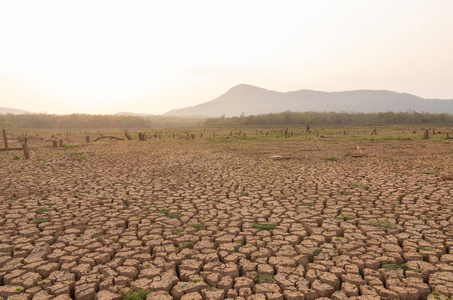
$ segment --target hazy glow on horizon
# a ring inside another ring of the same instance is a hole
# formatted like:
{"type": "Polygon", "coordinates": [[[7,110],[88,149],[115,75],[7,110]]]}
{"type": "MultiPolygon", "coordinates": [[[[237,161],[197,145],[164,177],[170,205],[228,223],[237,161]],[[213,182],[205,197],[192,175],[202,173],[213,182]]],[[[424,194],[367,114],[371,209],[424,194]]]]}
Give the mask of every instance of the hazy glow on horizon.
{"type": "Polygon", "coordinates": [[[428,98],[453,99],[453,0],[431,1],[408,0],[400,1],[351,1],[192,1],[4,1],[0,3],[0,107],[9,107],[38,112],[61,113],[114,113],[122,111],[142,113],[163,113],[172,109],[195,105],[214,99],[235,85],[245,83],[282,92],[303,89],[334,91],[361,89],[383,89],[409,93],[428,98]]]}

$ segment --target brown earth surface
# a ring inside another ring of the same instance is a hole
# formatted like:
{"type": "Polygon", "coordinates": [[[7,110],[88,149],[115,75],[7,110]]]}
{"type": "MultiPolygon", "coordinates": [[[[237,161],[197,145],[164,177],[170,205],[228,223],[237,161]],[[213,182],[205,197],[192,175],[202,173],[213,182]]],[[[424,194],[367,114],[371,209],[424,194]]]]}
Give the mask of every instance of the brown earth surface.
{"type": "Polygon", "coordinates": [[[147,299],[446,299],[453,296],[453,180],[453,148],[450,141],[383,139],[356,141],[344,136],[326,138],[302,137],[272,139],[248,138],[206,138],[202,139],[154,138],[142,142],[109,140],[84,145],[82,137],[73,147],[53,148],[43,146],[43,142],[31,142],[32,160],[12,159],[13,152],[0,152],[0,296],[4,299],[120,299],[135,291],[148,290],[147,299]]]}

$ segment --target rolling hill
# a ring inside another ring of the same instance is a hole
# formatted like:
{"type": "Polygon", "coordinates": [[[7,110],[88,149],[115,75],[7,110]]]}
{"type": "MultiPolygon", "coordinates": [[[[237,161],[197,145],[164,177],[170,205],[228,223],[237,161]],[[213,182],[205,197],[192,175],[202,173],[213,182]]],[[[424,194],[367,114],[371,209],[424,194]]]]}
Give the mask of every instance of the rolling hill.
{"type": "Polygon", "coordinates": [[[31,113],[23,110],[11,108],[8,108],[0,107],[0,114],[28,114],[31,113]]]}
{"type": "Polygon", "coordinates": [[[223,115],[227,117],[246,115],[252,115],[283,112],[290,110],[296,112],[314,111],[321,112],[360,112],[369,113],[390,111],[395,112],[401,112],[412,111],[434,113],[448,113],[453,114],[453,100],[425,99],[414,95],[383,90],[359,90],[339,92],[327,92],[308,90],[301,90],[290,92],[277,92],[245,84],[241,84],[232,88],[218,98],[199,105],[169,111],[164,115],[175,116],[198,115],[215,117],[223,115]]]}

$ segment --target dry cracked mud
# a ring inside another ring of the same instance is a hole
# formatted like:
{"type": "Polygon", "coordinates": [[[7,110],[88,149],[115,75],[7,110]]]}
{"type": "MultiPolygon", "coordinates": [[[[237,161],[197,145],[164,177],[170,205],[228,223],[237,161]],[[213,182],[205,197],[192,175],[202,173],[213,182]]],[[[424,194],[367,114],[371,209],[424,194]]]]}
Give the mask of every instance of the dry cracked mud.
{"type": "Polygon", "coordinates": [[[9,152],[0,153],[0,298],[9,299],[121,299],[121,294],[147,290],[146,299],[444,299],[453,296],[453,182],[447,179],[453,170],[452,147],[450,142],[416,141],[368,141],[361,144],[362,157],[354,157],[356,143],[342,137],[337,139],[215,140],[150,139],[146,141],[105,141],[73,148],[50,148],[31,144],[34,160],[13,160],[9,152]],[[289,159],[273,159],[271,155],[280,155],[289,159]]]}

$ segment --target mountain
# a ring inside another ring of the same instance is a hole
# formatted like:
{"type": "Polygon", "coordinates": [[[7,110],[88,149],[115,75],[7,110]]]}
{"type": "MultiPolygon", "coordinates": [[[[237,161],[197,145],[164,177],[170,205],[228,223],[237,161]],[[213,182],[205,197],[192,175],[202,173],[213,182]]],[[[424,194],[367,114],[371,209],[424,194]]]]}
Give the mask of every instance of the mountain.
{"type": "Polygon", "coordinates": [[[23,110],[11,108],[8,108],[0,107],[0,115],[3,114],[29,114],[31,113],[23,110]]]}
{"type": "Polygon", "coordinates": [[[392,111],[397,112],[413,111],[432,113],[448,113],[453,114],[453,100],[425,99],[414,95],[383,90],[359,90],[339,92],[327,92],[308,90],[301,90],[282,93],[244,84],[240,84],[232,88],[218,98],[199,105],[169,111],[165,115],[173,116],[200,115],[216,117],[223,115],[227,117],[245,115],[252,115],[283,112],[290,110],[296,112],[314,111],[321,112],[361,112],[368,113],[392,111]]]}

